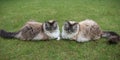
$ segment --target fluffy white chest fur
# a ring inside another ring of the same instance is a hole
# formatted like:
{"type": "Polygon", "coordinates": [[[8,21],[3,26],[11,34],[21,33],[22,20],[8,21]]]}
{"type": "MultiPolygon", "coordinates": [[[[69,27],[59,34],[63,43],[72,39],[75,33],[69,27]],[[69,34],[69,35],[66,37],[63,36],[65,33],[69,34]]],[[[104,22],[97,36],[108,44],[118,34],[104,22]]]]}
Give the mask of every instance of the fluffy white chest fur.
{"type": "Polygon", "coordinates": [[[85,34],[81,31],[80,34],[78,34],[76,41],[79,42],[85,42],[90,40],[90,38],[83,35],[85,34]]]}
{"type": "Polygon", "coordinates": [[[75,33],[68,34],[64,29],[64,25],[62,28],[62,38],[65,39],[71,39],[75,36],[76,36],[77,33],[78,35],[78,31],[75,33]]]}
{"type": "Polygon", "coordinates": [[[57,40],[60,40],[60,35],[59,26],[54,32],[50,32],[44,29],[45,30],[44,33],[50,38],[48,39],[53,39],[57,38],[57,40]]]}
{"type": "Polygon", "coordinates": [[[51,33],[49,31],[45,31],[45,34],[49,36],[50,40],[51,39],[57,38],[57,40],[60,40],[60,32],[58,28],[57,30],[51,33]]]}
{"type": "MultiPolygon", "coordinates": [[[[53,39],[57,38],[57,40],[60,40],[60,33],[59,29],[55,30],[55,31],[51,33],[48,31],[43,32],[50,38],[48,39],[53,39]]],[[[35,37],[34,36],[34,40],[41,40],[43,37],[43,35],[39,34],[35,37]]]]}
{"type": "Polygon", "coordinates": [[[90,39],[84,36],[82,32],[81,31],[79,35],[78,32],[70,34],[66,33],[63,29],[62,36],[63,39],[68,39],[73,40],[75,36],[76,37],[78,38],[74,39],[79,42],[83,42],[91,40],[90,39]],[[77,34],[78,34],[78,35],[77,36],[77,34]]]}
{"type": "Polygon", "coordinates": [[[43,39],[43,35],[39,34],[32,39],[34,40],[42,40],[43,39]]]}

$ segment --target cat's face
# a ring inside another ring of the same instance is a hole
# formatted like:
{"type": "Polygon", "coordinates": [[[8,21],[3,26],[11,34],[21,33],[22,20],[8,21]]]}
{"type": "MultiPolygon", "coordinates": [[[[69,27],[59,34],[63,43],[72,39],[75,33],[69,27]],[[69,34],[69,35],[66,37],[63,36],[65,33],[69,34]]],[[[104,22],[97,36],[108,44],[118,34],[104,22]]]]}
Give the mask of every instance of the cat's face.
{"type": "Polygon", "coordinates": [[[56,21],[52,20],[45,22],[44,27],[46,31],[50,31],[51,32],[55,31],[58,27],[58,23],[56,21]]]}
{"type": "Polygon", "coordinates": [[[57,40],[60,40],[60,34],[59,27],[57,22],[53,20],[50,20],[46,22],[43,24],[43,29],[45,34],[51,39],[56,39],[57,37],[57,40]]]}
{"type": "Polygon", "coordinates": [[[72,33],[76,33],[78,31],[79,27],[78,23],[74,21],[66,21],[64,24],[64,29],[66,32],[67,33],[71,34],[72,33]]]}

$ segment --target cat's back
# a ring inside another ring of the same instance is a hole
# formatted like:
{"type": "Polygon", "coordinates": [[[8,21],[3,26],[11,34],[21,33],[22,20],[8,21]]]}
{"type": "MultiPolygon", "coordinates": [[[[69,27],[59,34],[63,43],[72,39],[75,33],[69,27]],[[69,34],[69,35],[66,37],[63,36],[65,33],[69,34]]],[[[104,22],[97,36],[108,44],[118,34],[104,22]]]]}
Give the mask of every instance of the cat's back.
{"type": "Polygon", "coordinates": [[[80,30],[83,34],[84,32],[84,36],[89,38],[89,40],[94,39],[99,39],[102,31],[101,30],[101,29],[98,24],[94,21],[89,19],[86,19],[86,20],[79,22],[80,26],[80,30]]]}
{"type": "Polygon", "coordinates": [[[43,33],[43,29],[42,25],[44,24],[34,21],[29,21],[25,23],[25,24],[21,29],[18,35],[16,35],[16,38],[19,38],[23,40],[31,40],[37,35],[43,33]]]}
{"type": "Polygon", "coordinates": [[[94,25],[98,25],[95,21],[88,19],[85,20],[78,23],[81,25],[90,25],[88,26],[94,25]]]}
{"type": "Polygon", "coordinates": [[[37,26],[35,27],[40,26],[42,25],[42,23],[34,21],[29,21],[26,23],[26,25],[37,26]]]}
{"type": "Polygon", "coordinates": [[[42,30],[42,27],[43,23],[34,21],[30,21],[26,22],[24,26],[21,28],[23,29],[27,27],[30,27],[34,29],[42,30]]]}

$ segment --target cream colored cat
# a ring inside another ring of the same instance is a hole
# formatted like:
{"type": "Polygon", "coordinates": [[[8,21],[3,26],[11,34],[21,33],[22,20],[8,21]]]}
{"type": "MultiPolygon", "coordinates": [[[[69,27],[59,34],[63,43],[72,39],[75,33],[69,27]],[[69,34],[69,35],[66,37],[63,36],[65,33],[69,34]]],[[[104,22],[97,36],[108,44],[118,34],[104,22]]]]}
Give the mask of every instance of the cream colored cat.
{"type": "Polygon", "coordinates": [[[96,22],[92,20],[87,19],[78,23],[74,21],[66,21],[62,28],[62,37],[63,39],[67,39],[74,40],[80,42],[85,42],[91,40],[96,40],[100,38],[102,33],[102,32],[99,26],[96,22]]]}
{"type": "Polygon", "coordinates": [[[30,21],[25,24],[20,30],[19,32],[7,32],[3,30],[0,30],[0,36],[4,38],[17,38],[23,40],[42,40],[55,39],[60,40],[60,34],[59,27],[57,22],[53,20],[51,20],[44,23],[41,23],[33,21],[30,21]]]}

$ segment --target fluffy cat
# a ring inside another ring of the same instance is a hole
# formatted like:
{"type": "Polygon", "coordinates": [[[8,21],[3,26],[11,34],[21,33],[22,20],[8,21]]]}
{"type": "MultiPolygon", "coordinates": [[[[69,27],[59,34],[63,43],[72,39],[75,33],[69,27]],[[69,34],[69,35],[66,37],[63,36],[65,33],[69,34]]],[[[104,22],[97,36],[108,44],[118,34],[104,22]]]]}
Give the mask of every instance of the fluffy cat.
{"type": "Polygon", "coordinates": [[[62,28],[62,37],[63,39],[67,39],[74,40],[78,42],[85,42],[91,40],[96,40],[100,38],[102,33],[102,32],[99,26],[96,22],[92,20],[87,19],[78,23],[74,21],[66,21],[62,28]]]}
{"type": "Polygon", "coordinates": [[[17,32],[8,32],[4,30],[0,30],[0,37],[7,38],[17,38],[23,40],[42,40],[55,39],[60,40],[60,34],[59,27],[57,22],[53,20],[49,20],[49,21],[42,23],[37,22],[33,21],[29,21],[17,32]]]}

